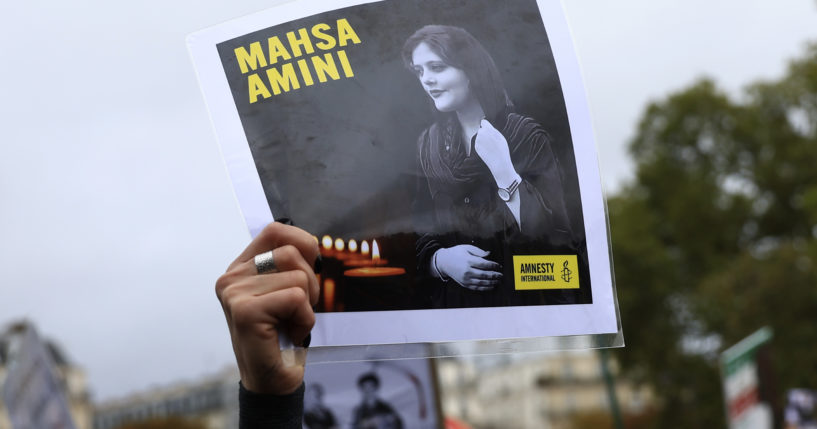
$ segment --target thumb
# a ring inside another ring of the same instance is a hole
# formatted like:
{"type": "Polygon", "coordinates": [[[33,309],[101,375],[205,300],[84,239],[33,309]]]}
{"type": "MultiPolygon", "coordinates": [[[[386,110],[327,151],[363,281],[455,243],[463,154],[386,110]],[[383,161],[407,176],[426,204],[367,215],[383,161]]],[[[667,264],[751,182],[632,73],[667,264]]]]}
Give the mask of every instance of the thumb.
{"type": "Polygon", "coordinates": [[[483,118],[480,122],[480,128],[490,130],[495,129],[491,123],[487,119],[483,118]]]}

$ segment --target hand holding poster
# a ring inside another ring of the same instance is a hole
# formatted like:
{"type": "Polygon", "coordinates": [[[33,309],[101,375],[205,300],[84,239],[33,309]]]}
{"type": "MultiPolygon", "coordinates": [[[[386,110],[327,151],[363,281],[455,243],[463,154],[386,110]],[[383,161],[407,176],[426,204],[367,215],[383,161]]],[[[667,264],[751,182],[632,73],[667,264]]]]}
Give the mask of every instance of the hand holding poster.
{"type": "Polygon", "coordinates": [[[188,42],[242,211],[253,235],[275,218],[288,218],[317,237],[324,257],[321,298],[312,342],[316,346],[461,341],[552,336],[615,334],[619,332],[602,193],[588,109],[563,12],[556,0],[521,0],[512,2],[445,0],[347,1],[293,2],[191,35],[188,42]]]}

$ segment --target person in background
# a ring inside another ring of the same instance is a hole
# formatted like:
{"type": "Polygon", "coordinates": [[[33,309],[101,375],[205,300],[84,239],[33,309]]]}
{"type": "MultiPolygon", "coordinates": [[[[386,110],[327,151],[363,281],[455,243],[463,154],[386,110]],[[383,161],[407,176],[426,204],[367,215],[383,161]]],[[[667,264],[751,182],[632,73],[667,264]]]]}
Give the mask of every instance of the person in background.
{"type": "Polygon", "coordinates": [[[321,261],[317,243],[310,234],[298,228],[277,221],[264,228],[229,266],[224,274],[217,280],[215,290],[225,315],[240,375],[239,392],[240,415],[239,424],[240,429],[269,428],[302,429],[304,401],[304,363],[289,364],[284,361],[279,346],[279,335],[284,334],[295,343],[308,348],[309,334],[315,322],[315,316],[312,307],[318,301],[319,289],[316,273],[320,272],[321,261]]]}
{"type": "Polygon", "coordinates": [[[377,394],[380,387],[380,379],[375,373],[370,372],[364,374],[359,377],[357,384],[362,396],[361,403],[353,410],[353,419],[352,428],[357,429],[402,429],[403,425],[402,420],[396,411],[390,405],[379,398],[377,394]]]}
{"type": "Polygon", "coordinates": [[[304,425],[309,429],[335,429],[339,428],[336,418],[330,409],[323,403],[324,388],[322,384],[314,383],[306,386],[304,406],[304,425]]]}

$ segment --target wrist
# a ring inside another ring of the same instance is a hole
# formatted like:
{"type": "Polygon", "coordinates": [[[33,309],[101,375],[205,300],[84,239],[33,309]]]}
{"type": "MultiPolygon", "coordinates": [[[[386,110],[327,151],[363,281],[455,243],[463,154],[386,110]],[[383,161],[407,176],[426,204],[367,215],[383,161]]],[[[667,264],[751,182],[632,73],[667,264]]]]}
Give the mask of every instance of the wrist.
{"type": "Polygon", "coordinates": [[[444,249],[438,249],[432,257],[431,266],[432,274],[440,279],[446,283],[449,279],[439,268],[437,260],[439,253],[444,249]]]}
{"type": "Polygon", "coordinates": [[[510,172],[501,176],[495,177],[495,181],[498,188],[508,188],[515,184],[518,186],[522,181],[521,177],[515,170],[511,170],[510,172]]]}
{"type": "MultiPolygon", "coordinates": [[[[300,371],[287,370],[283,371],[275,371],[270,368],[261,372],[252,373],[247,371],[239,371],[241,377],[240,381],[242,386],[248,391],[258,394],[271,395],[287,395],[297,390],[300,385],[303,384],[303,369],[300,371]]],[[[278,366],[284,366],[284,362],[280,362],[278,366]]]]}
{"type": "Polygon", "coordinates": [[[505,179],[505,181],[497,181],[497,193],[500,199],[506,202],[508,202],[512,200],[516,194],[518,189],[521,184],[522,179],[517,173],[510,179],[505,179]]]}
{"type": "Polygon", "coordinates": [[[506,188],[510,186],[515,179],[521,182],[521,177],[516,171],[512,164],[508,163],[511,165],[504,165],[500,167],[490,169],[496,184],[498,188],[506,188]]]}

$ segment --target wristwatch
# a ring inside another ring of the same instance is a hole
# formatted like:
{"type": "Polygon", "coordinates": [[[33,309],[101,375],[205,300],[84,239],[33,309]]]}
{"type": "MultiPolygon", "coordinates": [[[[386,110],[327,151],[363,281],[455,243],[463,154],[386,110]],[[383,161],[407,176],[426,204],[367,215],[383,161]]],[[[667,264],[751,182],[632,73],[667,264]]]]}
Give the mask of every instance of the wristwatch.
{"type": "Polygon", "coordinates": [[[520,184],[520,179],[518,176],[507,188],[503,188],[499,187],[497,192],[500,198],[505,202],[510,201],[514,193],[518,188],[520,184]]]}

